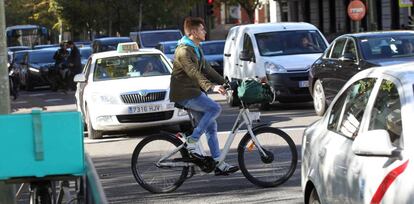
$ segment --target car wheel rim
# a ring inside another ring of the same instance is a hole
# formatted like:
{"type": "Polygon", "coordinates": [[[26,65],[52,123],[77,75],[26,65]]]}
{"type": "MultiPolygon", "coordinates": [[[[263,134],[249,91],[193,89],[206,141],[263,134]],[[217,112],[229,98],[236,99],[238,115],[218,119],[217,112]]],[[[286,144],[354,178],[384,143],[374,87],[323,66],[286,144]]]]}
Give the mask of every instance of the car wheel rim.
{"type": "Polygon", "coordinates": [[[320,112],[322,108],[323,101],[324,95],[322,88],[323,87],[318,84],[315,86],[314,93],[314,106],[316,111],[320,112]]]}

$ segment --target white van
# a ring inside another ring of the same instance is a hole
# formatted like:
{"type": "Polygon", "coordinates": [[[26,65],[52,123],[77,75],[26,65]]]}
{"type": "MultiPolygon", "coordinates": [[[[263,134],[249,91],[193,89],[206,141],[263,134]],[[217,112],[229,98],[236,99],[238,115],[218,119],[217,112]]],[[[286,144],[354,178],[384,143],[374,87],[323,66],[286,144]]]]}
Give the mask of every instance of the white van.
{"type": "MultiPolygon", "coordinates": [[[[313,25],[306,23],[267,23],[265,24],[253,24],[237,26],[230,29],[225,43],[224,54],[224,77],[231,81],[236,80],[241,80],[245,78],[259,78],[266,79],[270,84],[275,95],[275,100],[282,102],[289,102],[308,101],[313,100],[308,89],[308,72],[310,67],[321,55],[327,47],[328,43],[321,32],[313,25]]],[[[230,93],[226,95],[230,105],[237,105],[236,93],[230,93]]]]}

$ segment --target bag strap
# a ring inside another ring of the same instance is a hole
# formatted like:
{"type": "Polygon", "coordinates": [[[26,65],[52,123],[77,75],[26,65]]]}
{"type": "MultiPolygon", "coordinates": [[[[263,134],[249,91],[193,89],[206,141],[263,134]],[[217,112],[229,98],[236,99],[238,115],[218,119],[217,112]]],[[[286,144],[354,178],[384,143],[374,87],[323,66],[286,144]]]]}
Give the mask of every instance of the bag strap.
{"type": "Polygon", "coordinates": [[[32,122],[34,137],[34,148],[35,160],[40,161],[40,160],[44,160],[44,153],[43,142],[42,131],[41,114],[41,110],[39,109],[32,109],[32,122]]]}

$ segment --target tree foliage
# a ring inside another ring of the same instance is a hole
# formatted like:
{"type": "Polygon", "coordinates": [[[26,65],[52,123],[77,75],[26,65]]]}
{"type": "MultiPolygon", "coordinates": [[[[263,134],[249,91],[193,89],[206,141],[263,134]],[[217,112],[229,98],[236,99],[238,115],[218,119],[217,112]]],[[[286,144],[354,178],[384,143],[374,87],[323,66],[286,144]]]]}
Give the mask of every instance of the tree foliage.
{"type": "Polygon", "coordinates": [[[129,32],[140,28],[147,29],[178,27],[184,16],[188,15],[194,5],[200,2],[199,0],[96,0],[5,0],[7,26],[22,24],[39,24],[58,31],[61,27],[65,30],[71,31],[75,36],[86,32],[111,36],[119,34],[124,36],[129,34],[129,32]]]}

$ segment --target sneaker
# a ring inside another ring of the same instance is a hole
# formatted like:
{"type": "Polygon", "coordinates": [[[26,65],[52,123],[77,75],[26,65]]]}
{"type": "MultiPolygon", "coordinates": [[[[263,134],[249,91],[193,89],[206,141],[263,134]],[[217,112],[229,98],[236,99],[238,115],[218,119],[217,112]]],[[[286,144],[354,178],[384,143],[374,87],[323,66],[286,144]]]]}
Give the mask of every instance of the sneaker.
{"type": "Polygon", "coordinates": [[[239,169],[239,167],[238,166],[234,166],[229,164],[225,162],[222,162],[220,165],[215,168],[215,175],[217,176],[222,175],[226,176],[238,171],[239,169]]]}
{"type": "Polygon", "coordinates": [[[203,159],[204,158],[204,154],[202,150],[198,141],[193,140],[191,136],[187,136],[189,137],[186,137],[186,148],[192,156],[199,159],[203,159]]]}

